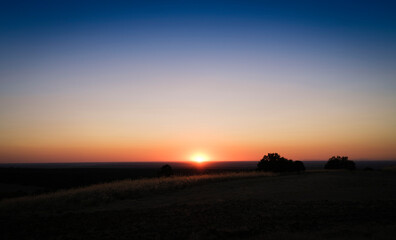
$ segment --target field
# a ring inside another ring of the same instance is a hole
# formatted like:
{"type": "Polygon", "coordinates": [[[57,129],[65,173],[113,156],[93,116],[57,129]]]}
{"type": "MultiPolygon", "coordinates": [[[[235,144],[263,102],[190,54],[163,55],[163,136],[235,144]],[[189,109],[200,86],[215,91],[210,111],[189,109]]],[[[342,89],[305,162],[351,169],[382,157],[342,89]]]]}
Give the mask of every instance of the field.
{"type": "Polygon", "coordinates": [[[0,201],[1,239],[242,239],[394,239],[396,232],[396,173],[391,171],[376,171],[310,171],[300,174],[273,175],[253,173],[242,173],[156,179],[128,180],[50,193],[43,195],[0,201]]]}

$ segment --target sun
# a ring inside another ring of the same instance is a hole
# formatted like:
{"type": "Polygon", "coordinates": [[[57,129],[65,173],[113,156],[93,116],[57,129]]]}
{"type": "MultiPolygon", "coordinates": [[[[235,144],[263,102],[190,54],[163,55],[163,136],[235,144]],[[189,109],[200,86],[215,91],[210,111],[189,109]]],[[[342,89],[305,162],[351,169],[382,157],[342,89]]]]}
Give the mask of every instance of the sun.
{"type": "Polygon", "coordinates": [[[195,162],[200,163],[207,161],[208,161],[208,157],[202,154],[195,154],[197,155],[193,155],[191,158],[191,160],[195,162]]]}

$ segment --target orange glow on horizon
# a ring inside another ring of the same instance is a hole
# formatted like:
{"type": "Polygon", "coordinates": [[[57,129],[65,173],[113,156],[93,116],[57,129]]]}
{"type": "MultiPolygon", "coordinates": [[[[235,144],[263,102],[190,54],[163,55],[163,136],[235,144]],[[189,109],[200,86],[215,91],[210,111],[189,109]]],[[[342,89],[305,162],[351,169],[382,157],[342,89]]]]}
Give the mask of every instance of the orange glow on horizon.
{"type": "MultiPolygon", "coordinates": [[[[313,138],[316,142],[306,138],[284,139],[259,139],[255,136],[241,137],[236,140],[229,138],[222,138],[211,135],[207,138],[194,139],[184,138],[185,134],[176,137],[139,140],[133,139],[128,140],[112,138],[103,140],[103,138],[78,140],[61,139],[50,141],[34,141],[26,138],[22,140],[12,142],[0,141],[0,163],[32,162],[150,162],[163,161],[172,162],[187,161],[201,165],[209,161],[259,161],[263,155],[269,152],[277,152],[288,159],[299,160],[326,160],[334,155],[345,155],[354,160],[364,159],[381,160],[394,160],[393,140],[373,144],[369,141],[362,141],[357,142],[349,139],[343,141],[330,139],[313,138]],[[248,141],[245,139],[253,139],[248,141]]],[[[198,132],[193,132],[187,135],[199,136],[198,132]]]]}
{"type": "Polygon", "coordinates": [[[192,156],[191,159],[193,161],[197,163],[202,163],[208,161],[208,157],[206,155],[202,154],[196,154],[192,156]]]}

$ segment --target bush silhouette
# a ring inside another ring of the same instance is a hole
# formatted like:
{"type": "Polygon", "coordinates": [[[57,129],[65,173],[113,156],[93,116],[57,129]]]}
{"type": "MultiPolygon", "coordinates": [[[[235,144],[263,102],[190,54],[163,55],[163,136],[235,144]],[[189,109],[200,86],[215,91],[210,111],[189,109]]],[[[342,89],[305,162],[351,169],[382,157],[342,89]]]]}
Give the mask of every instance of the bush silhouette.
{"type": "Polygon", "coordinates": [[[336,156],[338,157],[332,156],[325,165],[324,169],[342,169],[355,170],[356,168],[355,163],[352,161],[350,159],[349,161],[347,156],[336,156]]]}
{"type": "Polygon", "coordinates": [[[169,177],[173,175],[173,171],[171,166],[167,164],[165,165],[163,165],[160,169],[158,173],[158,176],[161,177],[169,177]]]}
{"type": "Polygon", "coordinates": [[[302,161],[294,161],[294,167],[295,171],[301,172],[299,171],[305,171],[305,167],[302,161]]]}
{"type": "Polygon", "coordinates": [[[298,171],[296,172],[304,171],[305,169],[303,162],[299,161],[292,161],[280,156],[278,153],[268,153],[268,155],[264,155],[264,156],[259,162],[257,165],[257,170],[261,171],[276,172],[289,172],[298,171]]]}

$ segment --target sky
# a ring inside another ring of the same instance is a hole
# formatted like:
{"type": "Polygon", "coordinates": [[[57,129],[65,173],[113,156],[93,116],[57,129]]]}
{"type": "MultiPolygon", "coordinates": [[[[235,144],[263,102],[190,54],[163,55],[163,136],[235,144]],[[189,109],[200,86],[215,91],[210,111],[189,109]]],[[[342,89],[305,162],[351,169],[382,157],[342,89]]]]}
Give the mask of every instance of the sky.
{"type": "Polygon", "coordinates": [[[124,161],[185,161],[199,154],[213,161],[260,160],[265,153],[274,152],[293,160],[326,160],[334,155],[345,155],[354,160],[396,160],[396,13],[396,5],[390,1],[157,1],[60,1],[1,1],[0,6],[0,162],[53,162],[124,161]]]}

